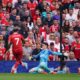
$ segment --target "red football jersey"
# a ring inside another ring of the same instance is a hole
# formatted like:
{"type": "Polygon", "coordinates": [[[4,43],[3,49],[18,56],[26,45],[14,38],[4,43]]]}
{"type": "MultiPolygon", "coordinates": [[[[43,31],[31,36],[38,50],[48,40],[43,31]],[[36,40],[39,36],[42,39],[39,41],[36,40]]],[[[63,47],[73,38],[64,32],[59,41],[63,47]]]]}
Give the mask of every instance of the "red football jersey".
{"type": "Polygon", "coordinates": [[[22,40],[24,40],[24,39],[22,35],[18,33],[13,33],[13,34],[9,36],[9,43],[12,43],[12,50],[15,52],[22,51],[22,40]]]}

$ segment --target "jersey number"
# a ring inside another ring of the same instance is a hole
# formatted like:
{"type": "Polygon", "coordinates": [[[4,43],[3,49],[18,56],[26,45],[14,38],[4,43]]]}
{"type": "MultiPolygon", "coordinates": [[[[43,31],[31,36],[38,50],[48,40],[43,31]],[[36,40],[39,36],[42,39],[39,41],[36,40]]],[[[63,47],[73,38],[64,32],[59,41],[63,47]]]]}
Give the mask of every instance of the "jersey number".
{"type": "Polygon", "coordinates": [[[16,44],[17,46],[19,42],[19,38],[15,38],[16,42],[16,44]]]}

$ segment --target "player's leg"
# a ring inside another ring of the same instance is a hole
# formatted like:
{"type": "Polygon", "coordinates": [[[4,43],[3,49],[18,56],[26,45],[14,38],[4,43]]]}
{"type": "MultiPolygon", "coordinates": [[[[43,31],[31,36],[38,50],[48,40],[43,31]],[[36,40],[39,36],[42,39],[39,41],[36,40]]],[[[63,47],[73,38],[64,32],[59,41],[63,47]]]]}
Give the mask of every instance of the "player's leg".
{"type": "Polygon", "coordinates": [[[56,73],[48,68],[47,63],[43,62],[41,62],[40,65],[41,68],[45,70],[44,71],[43,73],[45,73],[48,72],[46,73],[56,74],[56,73]]]}
{"type": "Polygon", "coordinates": [[[16,53],[18,52],[14,52],[14,54],[13,54],[16,60],[15,64],[12,66],[11,73],[17,73],[17,69],[20,63],[19,56],[20,55],[16,53]]]}
{"type": "Polygon", "coordinates": [[[38,71],[39,67],[35,67],[31,69],[30,68],[29,73],[38,73],[38,71]]]}
{"type": "Polygon", "coordinates": [[[20,64],[17,60],[16,63],[12,66],[11,73],[17,73],[17,69],[19,64],[20,64]]]}
{"type": "Polygon", "coordinates": [[[28,69],[28,64],[27,63],[22,61],[22,55],[23,57],[22,52],[23,51],[20,51],[18,56],[18,60],[19,60],[21,65],[27,69],[28,69]]]}
{"type": "Polygon", "coordinates": [[[20,64],[21,62],[21,65],[27,69],[28,69],[28,64],[26,62],[22,62],[21,60],[20,64]]]}
{"type": "Polygon", "coordinates": [[[41,62],[39,66],[40,66],[40,68],[44,69],[44,71],[48,72],[49,74],[50,70],[47,66],[47,63],[43,62],[41,62]]]}
{"type": "Polygon", "coordinates": [[[40,73],[47,74],[42,67],[40,63],[39,66],[31,69],[28,71],[31,73],[40,73]]]}

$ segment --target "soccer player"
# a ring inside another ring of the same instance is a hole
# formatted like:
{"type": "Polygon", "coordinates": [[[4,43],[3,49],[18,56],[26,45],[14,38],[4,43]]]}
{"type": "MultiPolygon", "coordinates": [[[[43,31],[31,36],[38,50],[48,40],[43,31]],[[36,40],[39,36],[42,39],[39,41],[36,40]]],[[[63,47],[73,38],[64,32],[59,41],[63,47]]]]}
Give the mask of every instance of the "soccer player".
{"type": "Polygon", "coordinates": [[[52,73],[52,71],[48,68],[47,63],[48,65],[48,58],[50,54],[57,55],[62,55],[62,53],[58,52],[54,52],[48,49],[48,45],[45,41],[42,45],[42,49],[43,49],[39,54],[33,57],[34,58],[40,57],[40,62],[38,66],[29,70],[29,72],[33,73],[37,73],[35,72],[40,73],[47,72],[48,73],[52,73]]]}
{"type": "Polygon", "coordinates": [[[25,42],[23,36],[22,35],[18,33],[18,28],[14,28],[13,32],[9,37],[8,46],[9,46],[8,50],[9,49],[11,45],[12,47],[12,51],[14,56],[16,60],[15,64],[12,66],[11,73],[17,73],[17,69],[19,64],[20,64],[26,68],[27,70],[28,66],[27,63],[21,61],[23,54],[23,50],[22,46],[23,46],[22,42],[25,42]]]}

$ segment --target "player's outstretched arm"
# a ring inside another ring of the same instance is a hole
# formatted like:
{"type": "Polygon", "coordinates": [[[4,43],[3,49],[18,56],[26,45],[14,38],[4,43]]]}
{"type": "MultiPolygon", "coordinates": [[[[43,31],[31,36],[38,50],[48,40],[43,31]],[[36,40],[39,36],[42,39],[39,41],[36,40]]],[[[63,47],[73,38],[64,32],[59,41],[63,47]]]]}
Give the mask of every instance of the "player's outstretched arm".
{"type": "Polygon", "coordinates": [[[62,53],[61,52],[57,52],[49,51],[54,55],[62,55],[62,53]]]}
{"type": "Polygon", "coordinates": [[[40,56],[40,52],[39,54],[33,56],[33,59],[35,59],[39,57],[40,56]]]}
{"type": "Polygon", "coordinates": [[[60,52],[53,52],[54,55],[62,55],[62,53],[60,52]]]}

